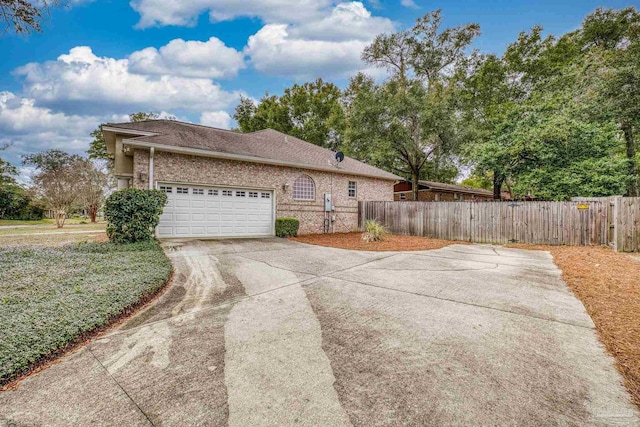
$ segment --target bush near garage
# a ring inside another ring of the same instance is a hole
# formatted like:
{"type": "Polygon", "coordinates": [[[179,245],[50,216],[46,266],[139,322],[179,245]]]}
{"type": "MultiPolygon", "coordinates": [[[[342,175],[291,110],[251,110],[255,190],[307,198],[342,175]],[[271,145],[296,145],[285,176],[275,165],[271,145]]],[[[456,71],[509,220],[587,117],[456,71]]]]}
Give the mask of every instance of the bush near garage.
{"type": "Polygon", "coordinates": [[[132,188],[127,188],[113,193],[105,200],[104,215],[108,223],[106,230],[109,239],[115,243],[130,243],[150,241],[154,239],[154,229],[158,225],[160,216],[167,201],[167,195],[159,190],[144,190],[132,188]]]}
{"type": "Polygon", "coordinates": [[[294,218],[277,218],[275,225],[276,236],[285,238],[288,237],[296,237],[298,233],[300,223],[298,219],[294,218]]]}

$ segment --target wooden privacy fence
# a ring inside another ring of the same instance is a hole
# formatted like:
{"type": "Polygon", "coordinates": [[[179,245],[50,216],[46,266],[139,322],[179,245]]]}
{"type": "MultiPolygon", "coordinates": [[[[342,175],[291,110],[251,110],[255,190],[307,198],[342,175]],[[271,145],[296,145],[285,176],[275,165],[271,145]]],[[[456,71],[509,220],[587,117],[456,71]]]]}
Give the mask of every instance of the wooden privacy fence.
{"type": "Polygon", "coordinates": [[[359,202],[359,224],[362,229],[366,220],[378,220],[392,233],[482,243],[521,243],[555,245],[609,245],[620,251],[640,251],[640,198],[625,198],[617,197],[563,202],[512,201],[492,202],[407,202],[365,201],[359,202]]]}

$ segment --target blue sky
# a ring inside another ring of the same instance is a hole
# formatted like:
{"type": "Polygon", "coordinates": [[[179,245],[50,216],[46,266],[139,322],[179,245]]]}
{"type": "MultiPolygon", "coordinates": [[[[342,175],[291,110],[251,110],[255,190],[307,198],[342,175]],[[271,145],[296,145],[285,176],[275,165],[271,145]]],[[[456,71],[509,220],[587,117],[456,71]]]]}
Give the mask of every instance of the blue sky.
{"type": "MultiPolygon", "coordinates": [[[[635,5],[629,1],[607,0],[540,1],[512,0],[454,0],[444,3],[421,0],[365,0],[361,2],[334,2],[330,0],[159,0],[107,1],[71,0],[69,8],[53,10],[43,28],[45,32],[24,37],[8,34],[0,37],[0,142],[11,146],[0,155],[18,166],[22,154],[55,148],[83,154],[90,141],[88,134],[102,122],[121,121],[131,112],[148,111],[174,115],[183,120],[226,128],[234,126],[231,116],[241,94],[258,99],[266,92],[277,94],[291,84],[322,77],[344,87],[350,75],[362,70],[382,75],[359,62],[360,52],[376,34],[410,27],[416,19],[431,10],[442,7],[445,27],[474,22],[481,24],[482,34],[473,45],[484,52],[501,53],[519,32],[539,24],[550,34],[561,34],[579,27],[583,17],[599,6],[618,8],[635,5]]],[[[23,180],[30,170],[22,168],[23,180]]]]}

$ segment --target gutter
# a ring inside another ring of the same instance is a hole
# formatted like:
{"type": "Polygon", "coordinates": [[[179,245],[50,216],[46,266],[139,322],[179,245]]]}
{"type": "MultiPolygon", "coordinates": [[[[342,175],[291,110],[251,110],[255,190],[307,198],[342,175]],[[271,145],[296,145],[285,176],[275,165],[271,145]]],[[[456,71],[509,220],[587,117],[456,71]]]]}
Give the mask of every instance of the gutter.
{"type": "Polygon", "coordinates": [[[268,159],[251,156],[218,152],[194,148],[173,146],[146,142],[133,139],[123,139],[123,143],[134,147],[141,148],[156,149],[167,152],[190,155],[240,161],[278,166],[291,167],[302,169],[345,174],[347,175],[360,176],[390,181],[398,181],[403,179],[400,177],[390,177],[342,170],[338,168],[331,168],[316,166],[305,164],[268,159]]]}

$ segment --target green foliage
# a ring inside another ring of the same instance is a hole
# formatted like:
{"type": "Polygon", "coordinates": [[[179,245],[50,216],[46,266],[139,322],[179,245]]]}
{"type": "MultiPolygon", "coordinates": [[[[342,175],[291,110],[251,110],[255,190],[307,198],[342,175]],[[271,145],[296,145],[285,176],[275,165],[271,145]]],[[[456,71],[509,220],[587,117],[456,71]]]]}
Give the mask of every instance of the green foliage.
{"type": "Polygon", "coordinates": [[[298,219],[294,218],[277,218],[275,224],[275,231],[277,237],[293,237],[297,236],[300,223],[298,219]]]}
{"type": "Polygon", "coordinates": [[[529,195],[539,198],[560,200],[575,196],[606,196],[626,193],[636,195],[638,175],[635,136],[640,115],[640,80],[638,56],[639,15],[632,7],[620,11],[600,9],[586,17],[582,27],[559,38],[541,36],[542,29],[536,26],[528,33],[522,32],[501,58],[492,55],[476,56],[470,63],[459,99],[464,128],[462,138],[467,142],[460,153],[464,159],[475,167],[475,174],[494,177],[494,188],[499,189],[504,181],[510,182],[516,195],[529,195]]]}
{"type": "Polygon", "coordinates": [[[16,167],[9,163],[5,161],[0,157],[0,185],[7,184],[15,184],[15,180],[14,176],[17,175],[17,171],[16,167]]]}
{"type": "Polygon", "coordinates": [[[375,220],[367,220],[365,223],[365,230],[362,236],[362,240],[366,242],[374,242],[383,241],[386,233],[386,230],[383,225],[379,222],[375,220]]]}
{"type": "Polygon", "coordinates": [[[390,79],[378,85],[370,78],[360,74],[352,79],[346,92],[347,128],[344,149],[349,154],[370,160],[372,164],[393,171],[412,180],[417,197],[417,181],[424,176],[423,169],[431,162],[432,179],[442,179],[440,166],[445,164],[458,141],[457,135],[458,117],[455,111],[455,98],[460,74],[450,72],[465,67],[466,59],[465,50],[479,33],[479,25],[469,24],[453,28],[441,28],[442,16],[439,10],[427,14],[418,20],[412,29],[391,34],[380,34],[363,52],[362,59],[369,64],[387,69],[390,79]]]}
{"type": "Polygon", "coordinates": [[[34,364],[61,349],[85,333],[100,327],[146,296],[154,293],[167,281],[172,269],[170,263],[156,242],[123,245],[104,243],[77,244],[60,247],[34,247],[0,248],[0,384],[25,371],[34,364]]]}
{"type": "Polygon", "coordinates": [[[236,109],[234,116],[242,132],[252,132],[269,128],[283,132],[319,146],[335,150],[341,144],[345,126],[344,110],[341,104],[341,98],[342,94],[339,88],[332,83],[326,82],[319,78],[315,81],[302,84],[295,84],[291,87],[286,89],[281,97],[265,95],[256,106],[252,100],[243,97],[236,109]]]}
{"type": "Polygon", "coordinates": [[[25,218],[30,202],[30,198],[24,189],[14,184],[7,184],[0,186],[0,219],[29,219],[25,218]]]}
{"type": "Polygon", "coordinates": [[[482,189],[491,190],[492,185],[492,181],[490,176],[484,175],[476,175],[474,174],[463,180],[462,179],[461,185],[463,186],[482,189]]]}
{"type": "Polygon", "coordinates": [[[90,144],[89,148],[87,152],[89,159],[95,159],[108,160],[111,164],[114,160],[114,156],[108,153],[101,127],[100,127],[92,131],[90,135],[93,139],[90,144]]]}
{"type": "Polygon", "coordinates": [[[132,188],[127,188],[113,193],[107,198],[104,209],[105,218],[108,222],[106,230],[109,239],[115,243],[124,243],[143,242],[153,240],[155,227],[159,224],[159,218],[167,201],[167,195],[159,190],[143,190],[132,188]]]}

